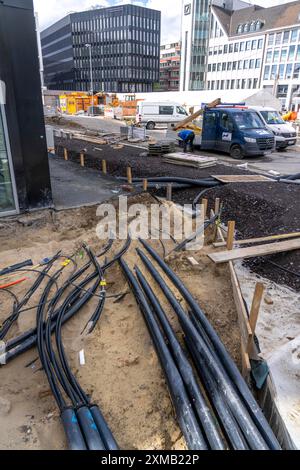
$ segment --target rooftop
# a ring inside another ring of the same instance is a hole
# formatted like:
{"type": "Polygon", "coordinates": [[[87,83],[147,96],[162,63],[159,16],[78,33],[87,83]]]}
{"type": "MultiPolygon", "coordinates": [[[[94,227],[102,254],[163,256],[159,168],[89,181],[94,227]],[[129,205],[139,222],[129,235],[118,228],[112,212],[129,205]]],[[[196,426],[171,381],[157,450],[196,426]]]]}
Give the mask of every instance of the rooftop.
{"type": "Polygon", "coordinates": [[[255,32],[264,32],[275,29],[283,29],[290,26],[300,24],[300,1],[298,0],[290,3],[268,8],[264,8],[256,5],[232,12],[221,7],[213,6],[213,8],[228,36],[238,36],[255,32]],[[249,25],[249,30],[242,32],[238,27],[242,25],[249,25]]]}

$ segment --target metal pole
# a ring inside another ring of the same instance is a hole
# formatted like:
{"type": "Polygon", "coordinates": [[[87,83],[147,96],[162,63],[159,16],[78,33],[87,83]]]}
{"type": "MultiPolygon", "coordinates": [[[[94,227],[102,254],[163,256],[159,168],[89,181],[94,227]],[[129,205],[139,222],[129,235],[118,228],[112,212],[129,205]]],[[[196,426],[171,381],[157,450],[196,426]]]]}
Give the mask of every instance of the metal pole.
{"type": "Polygon", "coordinates": [[[92,117],[94,114],[93,109],[94,105],[93,94],[93,74],[92,57],[92,47],[91,44],[89,49],[90,51],[90,72],[91,88],[92,104],[92,117]]]}

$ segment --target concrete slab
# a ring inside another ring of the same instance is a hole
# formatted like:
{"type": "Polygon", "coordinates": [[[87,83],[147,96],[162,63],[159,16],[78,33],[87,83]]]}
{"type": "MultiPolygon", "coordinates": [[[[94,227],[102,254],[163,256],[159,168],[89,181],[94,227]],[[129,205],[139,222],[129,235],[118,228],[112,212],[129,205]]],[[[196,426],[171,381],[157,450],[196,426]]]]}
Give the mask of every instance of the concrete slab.
{"type": "Polygon", "coordinates": [[[121,193],[120,185],[116,184],[116,180],[110,177],[106,177],[92,169],[88,168],[83,168],[76,163],[69,161],[65,161],[54,156],[50,156],[49,160],[53,197],[55,208],[59,210],[79,207],[93,205],[103,202],[121,193]]]}

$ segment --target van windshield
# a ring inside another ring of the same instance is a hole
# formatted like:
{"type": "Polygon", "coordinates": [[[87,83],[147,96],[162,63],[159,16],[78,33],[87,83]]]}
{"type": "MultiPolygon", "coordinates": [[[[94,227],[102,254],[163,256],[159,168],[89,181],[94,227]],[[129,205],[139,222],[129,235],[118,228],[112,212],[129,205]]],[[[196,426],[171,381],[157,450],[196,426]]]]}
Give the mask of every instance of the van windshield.
{"type": "Polygon", "coordinates": [[[238,113],[233,113],[233,118],[235,122],[239,129],[243,130],[248,129],[254,129],[263,128],[265,127],[263,122],[259,116],[254,112],[242,112],[238,113]]]}
{"type": "Polygon", "coordinates": [[[285,122],[277,111],[261,111],[261,115],[262,115],[266,123],[270,125],[277,124],[285,124],[285,122]]]}

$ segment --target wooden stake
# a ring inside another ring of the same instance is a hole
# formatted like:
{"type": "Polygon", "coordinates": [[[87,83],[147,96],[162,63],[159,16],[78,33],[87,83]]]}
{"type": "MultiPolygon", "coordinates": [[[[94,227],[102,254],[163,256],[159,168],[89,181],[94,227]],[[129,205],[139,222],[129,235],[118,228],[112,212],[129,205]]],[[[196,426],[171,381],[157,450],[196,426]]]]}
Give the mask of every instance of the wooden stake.
{"type": "Polygon", "coordinates": [[[64,158],[66,162],[68,159],[68,151],[65,147],[64,150],[64,158]]]}
{"type": "Polygon", "coordinates": [[[128,184],[132,184],[132,172],[131,167],[127,167],[127,176],[128,184]]]}
{"type": "Polygon", "coordinates": [[[258,317],[263,297],[265,288],[263,283],[259,282],[256,285],[253,299],[250,314],[249,321],[250,325],[253,335],[254,336],[258,319],[258,317]]]}
{"type": "Polygon", "coordinates": [[[227,250],[232,250],[233,248],[234,243],[235,227],[235,221],[229,221],[228,224],[228,228],[227,245],[227,250]]]}
{"type": "Polygon", "coordinates": [[[168,201],[172,201],[172,184],[168,184],[167,187],[167,199],[168,201]]]}
{"type": "Polygon", "coordinates": [[[149,180],[145,179],[143,181],[143,191],[146,192],[147,192],[148,188],[148,181],[149,180]]]}
{"type": "Polygon", "coordinates": [[[103,174],[107,174],[107,164],[106,160],[102,160],[102,170],[103,174]]]}
{"type": "Polygon", "coordinates": [[[207,215],[208,203],[208,199],[204,199],[206,198],[202,199],[203,210],[204,214],[204,220],[206,220],[207,215]]]}
{"type": "MultiPolygon", "coordinates": [[[[220,208],[220,198],[216,198],[215,202],[215,206],[214,213],[215,215],[219,214],[220,208]]],[[[216,221],[214,231],[214,240],[216,240],[218,236],[218,226],[216,221]]]]}
{"type": "Polygon", "coordinates": [[[215,203],[215,211],[214,211],[216,215],[219,214],[220,208],[220,198],[216,198],[215,203]]]}
{"type": "Polygon", "coordinates": [[[80,155],[80,163],[81,167],[84,167],[85,165],[85,156],[82,152],[80,155]]]}

